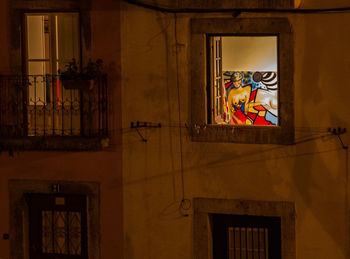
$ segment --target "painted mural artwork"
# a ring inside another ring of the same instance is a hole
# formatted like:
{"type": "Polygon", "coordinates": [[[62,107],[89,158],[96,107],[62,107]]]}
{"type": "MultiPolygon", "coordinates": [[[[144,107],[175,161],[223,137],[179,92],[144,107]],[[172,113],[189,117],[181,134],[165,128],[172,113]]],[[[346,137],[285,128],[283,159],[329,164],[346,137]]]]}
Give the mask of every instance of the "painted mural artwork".
{"type": "Polygon", "coordinates": [[[223,94],[224,98],[222,98],[223,103],[223,112],[222,116],[217,123],[220,123],[236,125],[251,125],[274,126],[278,126],[278,95],[277,72],[259,71],[223,71],[224,79],[223,94]]]}

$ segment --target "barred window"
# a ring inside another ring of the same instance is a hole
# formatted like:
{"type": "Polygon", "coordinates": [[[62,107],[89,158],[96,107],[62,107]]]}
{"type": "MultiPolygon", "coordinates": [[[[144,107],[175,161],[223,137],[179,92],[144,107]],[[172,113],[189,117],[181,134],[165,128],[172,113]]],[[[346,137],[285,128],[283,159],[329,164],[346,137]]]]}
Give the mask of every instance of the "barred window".
{"type": "Polygon", "coordinates": [[[214,214],[212,215],[213,233],[213,251],[214,259],[228,258],[233,259],[281,259],[281,222],[279,217],[247,216],[249,215],[230,215],[214,214]]]}
{"type": "Polygon", "coordinates": [[[86,197],[82,195],[57,195],[35,194],[28,194],[27,198],[29,206],[29,219],[30,253],[30,259],[35,258],[52,258],[52,256],[63,256],[66,258],[87,258],[87,229],[86,206],[86,197]]]}

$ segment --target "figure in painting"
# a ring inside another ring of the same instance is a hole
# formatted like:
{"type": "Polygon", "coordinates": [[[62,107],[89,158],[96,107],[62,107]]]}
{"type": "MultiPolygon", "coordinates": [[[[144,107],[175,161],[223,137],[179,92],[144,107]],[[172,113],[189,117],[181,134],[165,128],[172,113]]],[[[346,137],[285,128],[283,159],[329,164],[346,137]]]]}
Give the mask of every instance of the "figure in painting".
{"type": "Polygon", "coordinates": [[[243,125],[278,125],[277,82],[277,72],[255,72],[247,71],[241,72],[237,71],[231,72],[228,71],[224,74],[231,77],[225,82],[226,96],[226,105],[229,115],[227,121],[228,124],[243,125]]]}
{"type": "Polygon", "coordinates": [[[249,85],[242,86],[243,78],[243,74],[239,72],[234,72],[231,76],[231,85],[225,86],[226,88],[230,87],[228,92],[227,99],[229,111],[230,124],[236,124],[240,125],[251,124],[251,122],[247,116],[248,108],[248,104],[250,96],[251,90],[251,86],[249,85]]]}

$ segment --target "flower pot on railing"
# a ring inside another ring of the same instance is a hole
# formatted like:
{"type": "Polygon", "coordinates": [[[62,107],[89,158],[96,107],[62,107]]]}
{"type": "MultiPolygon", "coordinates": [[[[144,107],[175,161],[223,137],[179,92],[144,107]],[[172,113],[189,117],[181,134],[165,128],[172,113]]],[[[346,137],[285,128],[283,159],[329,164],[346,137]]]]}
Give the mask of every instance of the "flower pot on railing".
{"type": "Polygon", "coordinates": [[[94,84],[94,80],[92,79],[84,79],[80,78],[70,79],[62,79],[61,77],[61,81],[64,88],[68,90],[72,90],[76,89],[84,91],[85,90],[90,90],[93,88],[94,84]]]}
{"type": "Polygon", "coordinates": [[[96,60],[96,62],[89,61],[86,67],[85,67],[80,71],[78,70],[78,66],[75,59],[71,59],[73,60],[66,65],[66,70],[62,72],[59,71],[60,76],[60,80],[64,88],[69,90],[74,89],[78,89],[83,91],[92,90],[96,79],[102,75],[102,68],[103,64],[101,59],[96,60]]]}

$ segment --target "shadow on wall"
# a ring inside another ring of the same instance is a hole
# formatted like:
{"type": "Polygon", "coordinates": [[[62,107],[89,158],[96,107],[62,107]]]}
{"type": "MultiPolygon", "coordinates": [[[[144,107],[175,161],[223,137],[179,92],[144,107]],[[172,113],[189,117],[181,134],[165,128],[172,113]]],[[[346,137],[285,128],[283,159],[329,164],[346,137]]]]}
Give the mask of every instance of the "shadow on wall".
{"type": "MultiPolygon", "coordinates": [[[[303,156],[295,159],[292,174],[292,179],[296,188],[296,199],[301,199],[302,202],[298,204],[297,210],[298,212],[297,226],[300,237],[300,244],[308,243],[312,246],[318,246],[320,254],[322,252],[322,247],[329,247],[329,244],[324,244],[319,241],[327,242],[330,238],[337,247],[337,251],[345,256],[347,253],[347,247],[344,239],[347,231],[342,231],[346,226],[340,227],[341,223],[345,223],[346,209],[343,205],[345,205],[345,163],[344,152],[335,138],[331,143],[334,152],[327,152],[327,157],[321,154],[310,156],[303,156]],[[315,230],[314,235],[318,233],[326,232],[329,237],[320,236],[319,240],[304,240],[309,237],[302,234],[303,233],[313,231],[313,226],[318,226],[315,230]],[[339,183],[344,183],[344,185],[339,186],[339,183]],[[320,225],[322,230],[319,229],[320,225]]],[[[304,35],[300,35],[303,41],[299,46],[303,47],[302,51],[304,55],[299,62],[302,64],[298,70],[301,74],[299,78],[302,82],[296,91],[297,95],[303,98],[296,100],[295,107],[296,121],[302,124],[303,128],[311,129],[315,127],[316,121],[314,115],[315,110],[324,103],[323,96],[325,92],[319,88],[326,83],[321,81],[320,75],[325,69],[326,58],[325,54],[317,52],[318,48],[322,49],[325,43],[322,39],[326,33],[314,29],[313,23],[306,18],[304,21],[304,35]],[[308,113],[304,112],[309,109],[308,113]]],[[[319,147],[322,143],[312,142],[296,145],[296,154],[305,152],[304,149],[320,152],[319,147]]],[[[327,112],[333,112],[330,110],[326,111],[323,118],[327,119],[327,112]]]]}

